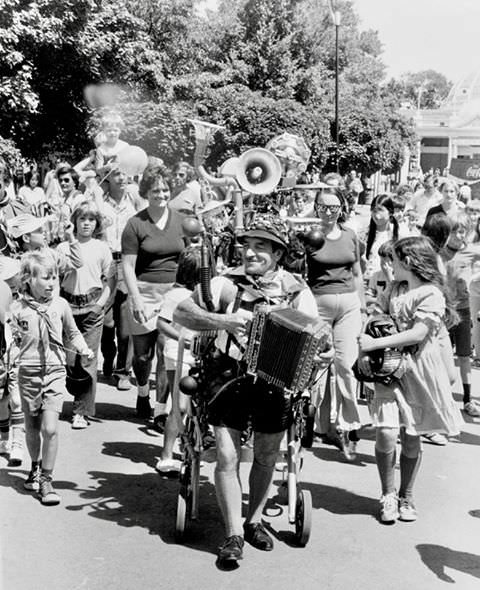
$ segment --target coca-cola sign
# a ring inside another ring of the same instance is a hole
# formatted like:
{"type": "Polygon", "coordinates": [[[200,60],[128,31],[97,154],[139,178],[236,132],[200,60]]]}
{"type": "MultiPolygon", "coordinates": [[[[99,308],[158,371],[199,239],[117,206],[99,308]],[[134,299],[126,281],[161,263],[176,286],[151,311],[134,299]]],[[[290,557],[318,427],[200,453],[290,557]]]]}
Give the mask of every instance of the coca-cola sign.
{"type": "Polygon", "coordinates": [[[480,159],[460,158],[453,158],[449,168],[449,174],[460,180],[463,180],[469,182],[475,182],[480,181],[480,159]]]}
{"type": "Polygon", "coordinates": [[[480,179],[480,166],[476,165],[472,165],[474,166],[469,166],[466,170],[466,179],[471,180],[476,180],[480,179]]]}

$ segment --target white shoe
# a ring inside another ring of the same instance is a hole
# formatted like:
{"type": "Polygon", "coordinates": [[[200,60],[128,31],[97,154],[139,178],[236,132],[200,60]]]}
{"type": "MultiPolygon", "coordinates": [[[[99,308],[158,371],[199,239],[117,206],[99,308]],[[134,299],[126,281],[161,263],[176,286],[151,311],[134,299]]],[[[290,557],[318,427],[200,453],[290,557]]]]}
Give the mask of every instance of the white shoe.
{"type": "Polygon", "coordinates": [[[0,455],[6,455],[10,454],[10,445],[8,440],[0,440],[0,455]]]}
{"type": "Polygon", "coordinates": [[[72,429],[84,429],[88,427],[88,422],[83,415],[75,414],[73,417],[72,425],[72,429]]]}
{"type": "Polygon", "coordinates": [[[22,463],[24,455],[23,452],[23,447],[21,442],[13,440],[11,448],[9,459],[9,466],[20,466],[22,463]]]}
{"type": "Polygon", "coordinates": [[[172,459],[160,459],[156,464],[155,468],[159,473],[163,474],[167,473],[180,472],[180,466],[179,462],[172,459]]]}
{"type": "Polygon", "coordinates": [[[380,518],[381,522],[388,523],[394,522],[399,518],[398,500],[396,492],[392,492],[381,497],[380,502],[380,518]]]}

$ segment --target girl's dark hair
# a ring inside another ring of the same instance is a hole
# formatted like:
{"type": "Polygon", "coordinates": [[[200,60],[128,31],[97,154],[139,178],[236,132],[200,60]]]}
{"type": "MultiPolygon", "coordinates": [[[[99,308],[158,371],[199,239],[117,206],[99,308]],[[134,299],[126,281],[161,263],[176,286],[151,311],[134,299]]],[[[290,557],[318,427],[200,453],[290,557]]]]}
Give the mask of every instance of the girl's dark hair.
{"type": "Polygon", "coordinates": [[[151,189],[158,181],[162,181],[171,189],[171,177],[169,171],[165,166],[154,161],[149,161],[149,162],[143,173],[139,186],[139,193],[141,197],[146,198],[148,193],[151,189]]]}
{"type": "Polygon", "coordinates": [[[189,246],[180,253],[176,275],[176,283],[183,286],[189,290],[193,291],[195,287],[200,281],[201,252],[199,247],[189,246]]]}
{"type": "Polygon", "coordinates": [[[97,223],[94,231],[92,237],[96,239],[103,239],[104,237],[103,217],[97,206],[92,201],[83,201],[73,210],[71,217],[71,222],[74,228],[75,235],[77,231],[77,222],[79,218],[89,216],[93,217],[97,223]]]}
{"type": "Polygon", "coordinates": [[[422,234],[430,239],[437,254],[446,244],[452,230],[452,222],[445,214],[439,213],[427,217],[421,231],[422,234]]]}
{"type": "Polygon", "coordinates": [[[31,170],[26,173],[25,178],[25,185],[29,187],[31,180],[36,178],[39,184],[40,182],[40,175],[38,171],[36,170],[31,170]]]}
{"type": "Polygon", "coordinates": [[[430,239],[424,236],[411,236],[396,241],[394,245],[394,252],[396,257],[407,266],[410,271],[423,283],[430,283],[434,285],[443,293],[446,303],[446,313],[445,320],[449,328],[453,326],[458,320],[458,316],[454,307],[448,286],[446,284],[444,276],[440,270],[438,261],[439,257],[430,239]]]}
{"type": "MultiPolygon", "coordinates": [[[[389,194],[380,194],[374,198],[371,204],[371,212],[377,207],[383,207],[387,209],[389,213],[389,221],[393,228],[393,233],[392,237],[393,241],[398,240],[398,222],[394,216],[394,208],[392,199],[389,194]]],[[[375,240],[377,229],[376,223],[374,221],[372,217],[370,220],[366,249],[366,258],[368,259],[375,240]]]]}
{"type": "Polygon", "coordinates": [[[324,195],[333,195],[337,197],[339,201],[341,206],[341,210],[340,214],[338,218],[338,223],[343,223],[347,219],[348,215],[348,205],[342,190],[335,187],[330,187],[327,189],[322,189],[317,191],[315,195],[314,202],[316,207],[318,199],[324,195]]]}

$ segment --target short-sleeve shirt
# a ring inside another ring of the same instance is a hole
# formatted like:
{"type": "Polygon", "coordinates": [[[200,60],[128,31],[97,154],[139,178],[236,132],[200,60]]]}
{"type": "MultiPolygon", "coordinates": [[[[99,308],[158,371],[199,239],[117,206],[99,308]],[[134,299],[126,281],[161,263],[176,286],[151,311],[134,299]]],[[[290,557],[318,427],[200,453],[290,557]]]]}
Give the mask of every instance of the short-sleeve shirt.
{"type": "Polygon", "coordinates": [[[323,246],[308,258],[308,284],[315,295],[348,293],[357,291],[354,281],[353,266],[359,259],[359,245],[357,236],[352,229],[342,227],[338,239],[325,239],[323,246]]]}
{"type": "Polygon", "coordinates": [[[148,209],[144,209],[128,220],[122,235],[122,255],[137,255],[135,273],[138,280],[153,283],[171,283],[175,282],[178,257],[185,246],[184,239],[184,233],[182,225],[183,216],[175,211],[169,211],[167,221],[164,229],[160,229],[148,214],[148,209]]]}

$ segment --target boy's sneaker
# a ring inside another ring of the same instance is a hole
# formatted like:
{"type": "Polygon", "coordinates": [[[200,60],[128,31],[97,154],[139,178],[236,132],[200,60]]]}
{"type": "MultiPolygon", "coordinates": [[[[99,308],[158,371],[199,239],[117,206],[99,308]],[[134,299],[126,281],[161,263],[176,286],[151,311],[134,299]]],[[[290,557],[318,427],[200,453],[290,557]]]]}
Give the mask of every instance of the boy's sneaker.
{"type": "Polygon", "coordinates": [[[23,446],[20,440],[15,441],[15,439],[12,443],[11,448],[9,459],[9,466],[13,466],[16,467],[21,465],[23,460],[23,446]]]}
{"type": "Polygon", "coordinates": [[[417,520],[418,515],[414,504],[411,499],[403,498],[399,498],[399,502],[398,506],[399,512],[399,520],[407,522],[411,522],[417,520]]]}
{"type": "Polygon", "coordinates": [[[40,488],[40,467],[31,470],[28,476],[23,485],[25,490],[38,492],[40,488]]]}
{"type": "Polygon", "coordinates": [[[380,500],[380,521],[384,523],[389,523],[393,522],[399,518],[398,500],[395,492],[391,492],[382,496],[380,500]]]}
{"type": "Polygon", "coordinates": [[[52,480],[50,476],[40,476],[40,499],[43,505],[58,505],[60,502],[60,498],[58,494],[54,490],[52,484],[52,480]]]}
{"type": "Polygon", "coordinates": [[[480,408],[478,404],[474,401],[470,401],[470,402],[464,404],[464,410],[469,416],[474,417],[480,417],[480,408]]]}
{"type": "Polygon", "coordinates": [[[0,440],[0,455],[8,455],[10,452],[10,445],[8,440],[0,440]]]}
{"type": "Polygon", "coordinates": [[[178,473],[180,470],[180,462],[173,459],[160,459],[156,464],[155,468],[158,472],[162,474],[171,473],[178,473]]]}
{"type": "Polygon", "coordinates": [[[351,462],[356,460],[357,454],[356,452],[357,448],[357,442],[350,440],[350,436],[348,431],[341,431],[338,433],[341,443],[341,449],[344,456],[346,460],[351,462]]]}
{"type": "Polygon", "coordinates": [[[84,416],[82,415],[76,414],[73,416],[72,425],[72,429],[84,429],[88,427],[88,422],[84,416]]]}

